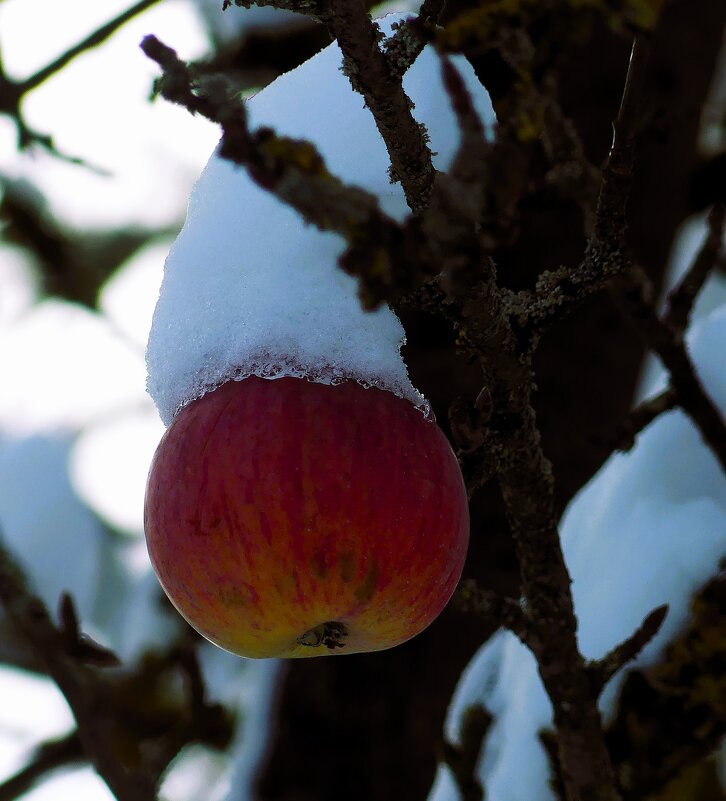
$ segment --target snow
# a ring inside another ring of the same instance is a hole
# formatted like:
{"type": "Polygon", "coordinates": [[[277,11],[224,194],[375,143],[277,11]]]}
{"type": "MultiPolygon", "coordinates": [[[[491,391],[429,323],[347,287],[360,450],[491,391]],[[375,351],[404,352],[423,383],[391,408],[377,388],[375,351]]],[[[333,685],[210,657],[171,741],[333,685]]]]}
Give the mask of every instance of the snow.
{"type": "Polygon", "coordinates": [[[238,8],[233,6],[222,12],[222,0],[196,0],[195,4],[217,46],[222,47],[242,41],[247,34],[309,24],[307,18],[289,11],[268,7],[254,6],[248,9],[238,8]]]}
{"type": "Polygon", "coordinates": [[[142,354],[147,342],[155,304],[163,274],[163,266],[171,241],[167,238],[153,242],[141,248],[118,269],[103,286],[99,294],[98,305],[99,309],[114,326],[116,331],[128,342],[138,347],[138,352],[142,354]]]}
{"type": "Polygon", "coordinates": [[[115,416],[107,422],[85,428],[78,438],[73,450],[70,466],[72,482],[79,496],[116,529],[130,533],[141,533],[143,529],[143,505],[147,472],[157,444],[165,430],[153,408],[145,408],[128,414],[115,416]]]}
{"type": "Polygon", "coordinates": [[[66,473],[70,442],[67,437],[36,437],[0,442],[0,537],[22,563],[31,578],[35,590],[53,612],[57,609],[60,592],[71,589],[79,610],[86,619],[92,612],[96,592],[101,540],[98,522],[73,493],[66,473]]]}
{"type": "Polygon", "coordinates": [[[34,306],[11,326],[0,330],[0,374],[13,377],[12,391],[5,390],[0,396],[0,428],[16,436],[58,429],[74,429],[92,420],[108,416],[130,405],[142,401],[144,380],[143,362],[139,354],[118,334],[104,317],[75,304],[57,300],[46,300],[34,306]]]}
{"type": "MultiPolygon", "coordinates": [[[[628,669],[655,663],[666,645],[688,621],[690,599],[695,591],[717,573],[719,562],[726,554],[726,480],[716,460],[684,413],[674,410],[653,422],[639,437],[635,448],[630,453],[614,455],[571,503],[561,525],[562,546],[573,580],[572,590],[580,626],[579,635],[580,649],[587,658],[597,659],[631,634],[652,609],[666,602],[670,609],[662,628],[633,664],[618,673],[600,698],[600,707],[606,720],[613,714],[618,690],[628,669]]],[[[447,736],[456,743],[463,711],[471,704],[481,703],[496,717],[484,743],[477,772],[491,801],[554,801],[548,785],[548,764],[536,732],[551,725],[551,707],[538,675],[534,658],[513,634],[501,630],[479,651],[462,676],[447,717],[447,736]]],[[[726,340],[726,305],[695,324],[687,339],[705,386],[722,409],[726,409],[726,376],[723,370],[723,344],[726,340]]],[[[441,766],[430,801],[453,801],[459,794],[447,769],[441,766]]]]}
{"type": "Polygon", "coordinates": [[[6,777],[23,768],[27,757],[37,743],[43,740],[61,737],[72,730],[73,718],[63,697],[53,682],[25,671],[0,665],[0,684],[3,694],[2,716],[0,716],[0,776],[6,777]],[[6,699],[12,699],[14,703],[8,703],[6,699]]]}
{"type": "MultiPolygon", "coordinates": [[[[70,590],[79,608],[83,630],[114,649],[129,666],[150,648],[163,648],[178,637],[182,623],[159,603],[161,591],[149,563],[145,545],[141,534],[143,488],[150,458],[163,429],[145,387],[144,352],[168,243],[157,239],[122,266],[101,290],[98,313],[63,300],[40,300],[34,262],[22,249],[0,243],[0,368],[5,379],[0,397],[0,533],[54,616],[61,590],[70,590]]],[[[54,135],[58,146],[109,170],[102,175],[60,161],[41,152],[16,153],[16,132],[11,120],[0,119],[0,171],[6,180],[37,187],[68,236],[106,226],[120,229],[134,224],[171,230],[180,224],[186,197],[218,137],[217,127],[167,103],[148,104],[148,95],[158,70],[137,48],[143,35],[153,32],[175,45],[184,59],[202,56],[208,44],[191,2],[166,0],[141,14],[100,47],[87,52],[24,99],[23,110],[32,126],[54,135]]],[[[4,66],[14,78],[25,77],[129,5],[125,0],[74,0],[72,15],[52,0],[4,0],[0,5],[0,40],[4,66]]],[[[0,665],[0,782],[23,767],[36,744],[70,731],[74,721],[53,681],[0,665]]],[[[68,797],[82,801],[112,801],[110,790],[90,767],[58,771],[22,797],[36,801],[68,797]]],[[[240,709],[258,697],[265,700],[264,677],[246,672],[237,660],[234,681],[214,672],[215,690],[240,709]]],[[[6,654],[13,653],[6,622],[0,611],[0,633],[6,654]]],[[[257,713],[258,740],[265,740],[265,713],[257,713]]]]}
{"type": "MultiPolygon", "coordinates": [[[[706,218],[707,211],[687,220],[678,230],[666,272],[665,287],[661,294],[659,305],[661,311],[665,310],[668,290],[680,280],[694,261],[708,233],[706,218]]],[[[698,320],[726,302],[726,276],[723,272],[712,271],[702,290],[698,296],[692,310],[692,320],[698,320]]],[[[638,401],[665,388],[665,380],[657,356],[648,353],[641,371],[640,389],[637,394],[638,401]]]]}
{"type": "MultiPolygon", "coordinates": [[[[152,6],[128,22],[101,46],[85,52],[23,99],[23,113],[30,127],[51,135],[60,151],[84,158],[103,172],[86,171],[38,150],[23,158],[17,158],[13,123],[0,130],[0,172],[7,178],[28,178],[44,193],[54,217],[85,230],[97,226],[121,227],[129,223],[164,226],[175,225],[184,213],[183,201],[218,136],[217,127],[169,103],[149,104],[148,99],[157,68],[137,47],[143,36],[151,32],[172,43],[186,60],[203,57],[209,45],[191,3],[182,0],[169,0],[152,6]]],[[[131,5],[124,0],[73,0],[73,14],[55,0],[4,0],[0,4],[0,42],[4,67],[12,78],[25,78],[131,5]]]]}
{"type": "Polygon", "coordinates": [[[200,663],[207,683],[210,700],[222,703],[239,716],[240,722],[231,748],[224,754],[199,746],[186,747],[174,760],[162,782],[160,798],[170,797],[177,801],[193,801],[202,797],[212,801],[254,801],[257,797],[254,788],[258,770],[263,763],[271,733],[270,720],[273,714],[273,700],[284,668],[280,660],[256,660],[240,659],[209,644],[202,644],[198,650],[200,663]]]}
{"type": "MultiPolygon", "coordinates": [[[[339,236],[308,227],[297,213],[254,184],[245,171],[213,154],[192,194],[186,223],[168,257],[147,351],[148,389],[167,425],[179,408],[222,382],[254,375],[269,377],[293,375],[328,384],[349,378],[386,388],[424,408],[424,398],[412,387],[399,352],[405,336],[397,317],[386,306],[371,313],[363,312],[356,297],[356,282],[335,266],[345,244],[339,236]]],[[[270,125],[283,135],[314,141],[332,173],[375,194],[386,212],[401,221],[408,212],[401,186],[388,181],[389,158],[369,112],[340,70],[341,56],[338,45],[331,45],[297,69],[281,77],[247,103],[251,127],[270,125]]],[[[428,126],[436,168],[447,169],[458,145],[457,127],[442,83],[437,55],[428,47],[405,77],[404,85],[415,104],[414,115],[428,126]]],[[[484,122],[490,127],[494,116],[488,99],[467,61],[457,61],[484,122]]],[[[381,27],[390,34],[392,24],[407,15],[388,15],[381,27]]]]}
{"type": "Polygon", "coordinates": [[[31,306],[36,300],[36,284],[31,262],[20,248],[9,246],[0,246],[0,285],[2,289],[0,296],[0,331],[16,322],[31,306]]]}

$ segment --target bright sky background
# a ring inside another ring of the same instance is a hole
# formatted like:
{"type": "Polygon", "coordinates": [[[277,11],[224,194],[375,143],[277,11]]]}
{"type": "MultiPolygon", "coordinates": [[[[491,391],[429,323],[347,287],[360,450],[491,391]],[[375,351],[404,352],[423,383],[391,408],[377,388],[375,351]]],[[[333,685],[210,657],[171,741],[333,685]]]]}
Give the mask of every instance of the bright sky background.
{"type": "MultiPolygon", "coordinates": [[[[96,575],[101,535],[85,509],[74,498],[74,491],[111,522],[136,538],[129,549],[126,582],[142,581],[147,567],[141,532],[143,489],[150,458],[163,429],[145,389],[144,347],[169,242],[150,245],[131,259],[102,292],[102,316],[57,300],[31,308],[36,296],[28,258],[19,250],[0,244],[0,369],[6,378],[0,398],[0,473],[15,480],[15,495],[23,504],[0,492],[0,515],[23,539],[13,543],[50,600],[61,586],[72,586],[81,606],[90,606],[103,576],[96,575]],[[84,432],[75,440],[25,443],[26,437],[59,432],[84,432]],[[67,538],[39,546],[55,526],[67,538]],[[34,495],[46,501],[40,505],[22,493],[41,482],[34,495]],[[70,464],[73,488],[67,484],[64,462],[70,464]],[[46,467],[38,474],[38,457],[46,467]]],[[[144,34],[155,33],[189,59],[203,55],[208,47],[204,26],[190,1],[167,0],[133,19],[99,48],[83,54],[27,97],[22,109],[30,126],[52,135],[61,151],[80,156],[111,174],[103,177],[39,152],[16,154],[14,124],[0,117],[0,171],[5,177],[27,178],[43,192],[57,218],[81,229],[130,225],[173,226],[182,222],[190,189],[219,138],[215,126],[165,102],[148,103],[152,80],[159,72],[137,47],[144,34]]],[[[68,4],[52,0],[4,0],[0,5],[0,38],[5,66],[12,78],[25,78],[131,4],[129,0],[75,0],[68,4]]],[[[69,730],[73,719],[53,683],[4,666],[0,670],[0,780],[20,769],[35,743],[69,730]]],[[[22,798],[38,801],[72,798],[82,801],[103,801],[113,798],[92,768],[57,775],[22,798]]],[[[147,623],[148,613],[142,607],[118,627],[121,647],[135,651],[138,646],[138,613],[147,623]]],[[[148,593],[136,594],[148,607],[153,601],[148,593]]]]}

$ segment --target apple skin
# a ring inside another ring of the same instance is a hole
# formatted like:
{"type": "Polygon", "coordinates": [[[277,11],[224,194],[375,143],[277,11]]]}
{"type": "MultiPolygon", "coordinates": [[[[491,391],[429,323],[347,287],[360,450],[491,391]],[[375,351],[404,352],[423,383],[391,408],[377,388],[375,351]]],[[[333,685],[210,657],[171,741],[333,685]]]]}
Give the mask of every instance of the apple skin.
{"type": "Polygon", "coordinates": [[[442,611],[460,579],[468,544],[469,528],[467,496],[458,463],[445,436],[434,422],[408,401],[388,392],[349,381],[330,386],[290,377],[271,380],[252,377],[224,384],[181,409],[162,439],[150,468],[145,505],[145,528],[150,557],[163,588],[179,612],[199,633],[225,650],[247,657],[296,657],[376,651],[399,645],[427,627],[442,611]]]}

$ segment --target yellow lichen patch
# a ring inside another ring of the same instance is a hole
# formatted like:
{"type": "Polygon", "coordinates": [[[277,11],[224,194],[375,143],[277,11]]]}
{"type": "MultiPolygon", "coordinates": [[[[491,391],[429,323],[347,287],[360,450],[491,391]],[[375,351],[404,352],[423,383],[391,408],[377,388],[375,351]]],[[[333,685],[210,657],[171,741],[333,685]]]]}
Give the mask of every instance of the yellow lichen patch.
{"type": "Polygon", "coordinates": [[[293,166],[308,175],[314,175],[320,177],[327,177],[329,173],[322,158],[314,145],[310,142],[277,135],[270,133],[260,144],[260,151],[266,156],[287,166],[293,166]]]}

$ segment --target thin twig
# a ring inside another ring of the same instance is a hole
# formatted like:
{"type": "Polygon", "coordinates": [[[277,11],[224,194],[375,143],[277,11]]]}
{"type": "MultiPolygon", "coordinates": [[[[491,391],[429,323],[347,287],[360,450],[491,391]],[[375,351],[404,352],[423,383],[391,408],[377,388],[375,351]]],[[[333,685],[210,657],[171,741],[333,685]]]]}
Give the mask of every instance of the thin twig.
{"type": "Polygon", "coordinates": [[[617,118],[613,125],[613,142],[603,170],[596,209],[594,230],[587,247],[583,261],[573,272],[564,268],[542,276],[534,298],[523,296],[523,302],[529,302],[525,324],[540,332],[571,313],[587,298],[603,290],[613,278],[626,272],[632,262],[626,246],[627,223],[627,210],[634,164],[636,139],[643,125],[643,94],[648,72],[650,45],[641,34],[634,39],[625,85],[617,118]]]}
{"type": "Polygon", "coordinates": [[[132,770],[118,758],[115,731],[104,716],[99,714],[99,684],[93,670],[65,653],[64,635],[54,625],[43,602],[30,592],[26,579],[20,568],[0,543],[0,603],[4,608],[8,618],[20,637],[32,647],[45,664],[48,673],[58,686],[69,704],[78,725],[78,736],[89,759],[119,801],[156,801],[155,782],[142,769],[132,770]]]}
{"type": "Polygon", "coordinates": [[[633,409],[625,420],[621,422],[614,433],[607,437],[597,437],[597,443],[607,446],[610,450],[629,451],[634,446],[637,436],[660,415],[677,407],[677,395],[673,387],[669,387],[657,395],[644,401],[633,409]]]}
{"type": "Polygon", "coordinates": [[[600,659],[587,664],[594,690],[598,696],[606,684],[624,665],[635,659],[642,650],[656,635],[660,629],[667,615],[668,604],[658,607],[649,613],[635,632],[600,659]]]}
{"type": "Polygon", "coordinates": [[[73,733],[59,740],[44,743],[36,749],[25,766],[14,775],[0,783],[0,801],[12,801],[31,790],[37,783],[48,777],[48,774],[60,768],[75,764],[82,764],[86,759],[82,745],[77,732],[73,733]]]}
{"type": "Polygon", "coordinates": [[[161,0],[141,0],[96,30],[62,54],[56,59],[28,78],[19,83],[19,88],[23,94],[30,91],[64,68],[68,63],[80,55],[101,44],[113,35],[116,31],[130,20],[161,0]]]}
{"type": "Polygon", "coordinates": [[[669,294],[667,300],[667,309],[663,318],[664,323],[676,331],[683,332],[688,326],[693,305],[710,274],[717,268],[719,261],[724,254],[724,230],[726,226],[726,206],[717,204],[712,207],[707,219],[707,235],[693,262],[678,284],[669,294]]]}
{"type": "Polygon", "coordinates": [[[714,403],[703,386],[688,352],[682,335],[658,317],[653,302],[654,288],[641,268],[633,268],[628,274],[620,279],[614,290],[617,299],[636,327],[644,341],[658,356],[669,374],[671,385],[676,394],[678,405],[689,415],[700,432],[704,441],[715,455],[722,468],[726,473],[726,422],[720,410],[714,403]]]}
{"type": "Polygon", "coordinates": [[[504,597],[492,591],[481,588],[473,579],[468,579],[461,582],[452,599],[454,606],[462,612],[472,613],[511,631],[526,645],[530,628],[530,623],[519,601],[515,599],[504,597]]]}

